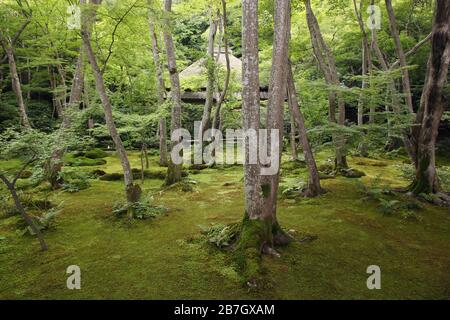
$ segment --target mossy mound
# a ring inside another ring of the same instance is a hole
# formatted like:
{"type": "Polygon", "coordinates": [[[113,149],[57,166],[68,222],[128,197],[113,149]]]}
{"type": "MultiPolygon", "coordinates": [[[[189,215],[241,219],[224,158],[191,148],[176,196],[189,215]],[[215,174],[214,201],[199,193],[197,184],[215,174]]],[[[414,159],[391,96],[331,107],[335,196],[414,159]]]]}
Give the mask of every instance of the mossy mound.
{"type": "Polygon", "coordinates": [[[299,174],[301,169],[306,168],[306,162],[302,160],[295,160],[291,161],[282,163],[281,168],[281,174],[284,175],[295,174],[299,174]]]}
{"type": "Polygon", "coordinates": [[[365,173],[359,170],[353,168],[349,168],[347,169],[341,169],[339,170],[339,174],[345,177],[350,178],[360,178],[367,175],[365,173]]]}
{"type": "Polygon", "coordinates": [[[74,167],[94,166],[106,165],[107,161],[103,159],[92,159],[84,157],[76,157],[74,158],[70,158],[66,160],[66,165],[74,167]]]}
{"type": "MultiPolygon", "coordinates": [[[[160,171],[156,171],[144,170],[144,178],[150,179],[154,179],[163,180],[166,178],[166,174],[164,172],[160,171]]],[[[132,170],[133,178],[136,179],[141,179],[142,177],[142,172],[140,169],[134,168],[132,170]]]]}
{"type": "Polygon", "coordinates": [[[323,174],[327,175],[331,175],[333,173],[334,169],[333,165],[329,163],[324,163],[326,164],[320,164],[318,167],[318,171],[323,174]]]}
{"type": "MultiPolygon", "coordinates": [[[[165,173],[160,171],[156,171],[144,170],[144,178],[149,179],[165,180],[166,175],[165,173]]],[[[122,173],[111,173],[109,174],[107,173],[100,176],[99,177],[100,180],[105,181],[116,181],[123,180],[124,178],[124,174],[122,173]]],[[[142,178],[142,174],[141,170],[137,169],[132,169],[133,179],[134,179],[138,180],[142,178]]]]}
{"type": "Polygon", "coordinates": [[[356,158],[355,164],[357,165],[366,166],[382,167],[386,167],[390,164],[386,163],[388,162],[376,160],[372,159],[364,158],[356,158]]]}
{"type": "Polygon", "coordinates": [[[99,177],[101,177],[107,174],[105,171],[99,169],[91,171],[91,175],[98,178],[99,177]]]}
{"type": "Polygon", "coordinates": [[[84,155],[84,157],[91,159],[100,159],[108,157],[108,153],[107,152],[100,149],[91,149],[93,150],[86,151],[84,155]]]}

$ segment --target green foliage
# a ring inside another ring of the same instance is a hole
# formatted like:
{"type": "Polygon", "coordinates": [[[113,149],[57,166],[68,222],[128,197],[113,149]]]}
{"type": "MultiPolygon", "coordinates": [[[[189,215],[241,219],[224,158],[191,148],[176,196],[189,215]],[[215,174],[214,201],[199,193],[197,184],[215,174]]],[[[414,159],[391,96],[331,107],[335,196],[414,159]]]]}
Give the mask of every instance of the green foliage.
{"type": "Polygon", "coordinates": [[[108,153],[100,149],[96,148],[95,149],[89,150],[84,153],[84,155],[86,158],[93,159],[101,159],[107,157],[108,157],[108,153]]]}
{"type": "Polygon", "coordinates": [[[199,225],[202,231],[202,233],[208,242],[214,245],[219,248],[224,248],[230,246],[234,241],[238,235],[240,228],[240,224],[235,223],[230,225],[218,224],[213,224],[210,226],[205,226],[199,225]]]}
{"type": "MultiPolygon", "coordinates": [[[[56,217],[60,214],[61,210],[61,206],[56,208],[52,208],[48,210],[41,214],[41,216],[36,217],[32,217],[34,224],[39,230],[40,231],[48,230],[55,227],[55,221],[56,217]]],[[[27,226],[22,232],[23,235],[27,233],[34,236],[36,235],[35,233],[30,226],[27,226]]]]}
{"type": "Polygon", "coordinates": [[[165,214],[168,210],[162,206],[158,206],[153,204],[154,200],[152,196],[148,196],[138,202],[132,203],[128,203],[118,202],[114,204],[113,211],[114,215],[118,217],[126,216],[131,207],[134,211],[134,218],[141,220],[152,219],[165,214]]]}

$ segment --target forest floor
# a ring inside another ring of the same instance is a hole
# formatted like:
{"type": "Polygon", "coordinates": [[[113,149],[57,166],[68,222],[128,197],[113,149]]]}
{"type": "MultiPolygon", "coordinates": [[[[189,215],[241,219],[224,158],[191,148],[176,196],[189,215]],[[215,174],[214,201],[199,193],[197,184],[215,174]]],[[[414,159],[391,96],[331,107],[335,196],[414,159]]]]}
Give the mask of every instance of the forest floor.
{"type": "MultiPolygon", "coordinates": [[[[50,194],[51,202],[62,203],[63,210],[56,219],[56,227],[44,233],[50,250],[42,254],[35,238],[18,234],[19,217],[0,213],[0,299],[450,299],[450,214],[448,210],[424,204],[413,220],[400,211],[385,215],[378,201],[367,199],[361,182],[368,186],[378,177],[379,182],[394,187],[405,187],[409,181],[402,178],[399,160],[375,160],[363,158],[350,158],[350,165],[365,172],[367,176],[360,179],[339,178],[323,180],[323,185],[329,192],[317,199],[280,199],[278,215],[281,225],[288,230],[293,229],[298,232],[297,239],[302,240],[280,249],[281,258],[263,258],[267,286],[258,290],[250,290],[244,286],[230,259],[230,255],[196,239],[201,233],[201,226],[208,226],[214,223],[231,223],[242,219],[244,211],[242,167],[207,169],[189,176],[197,182],[194,192],[183,192],[179,189],[161,190],[162,180],[147,180],[143,186],[144,193],[154,193],[154,203],[168,207],[167,214],[152,220],[136,221],[130,225],[112,214],[113,203],[124,197],[123,182],[91,180],[91,188],[75,193],[56,192],[50,194]],[[81,267],[82,290],[68,290],[66,286],[66,270],[69,265],[77,265],[81,267]],[[368,290],[366,268],[371,265],[381,266],[382,290],[368,290]]],[[[306,169],[283,170],[283,187],[296,184],[306,178],[306,169]]],[[[109,173],[121,171],[119,161],[110,155],[105,166],[85,167],[81,170],[103,169],[109,173]]],[[[140,168],[138,153],[130,153],[133,167],[140,168]]],[[[166,171],[156,166],[156,157],[151,157],[150,170],[166,171]]],[[[326,155],[321,155],[320,162],[326,161],[326,155]]],[[[17,165],[13,162],[1,166],[17,165]]]]}

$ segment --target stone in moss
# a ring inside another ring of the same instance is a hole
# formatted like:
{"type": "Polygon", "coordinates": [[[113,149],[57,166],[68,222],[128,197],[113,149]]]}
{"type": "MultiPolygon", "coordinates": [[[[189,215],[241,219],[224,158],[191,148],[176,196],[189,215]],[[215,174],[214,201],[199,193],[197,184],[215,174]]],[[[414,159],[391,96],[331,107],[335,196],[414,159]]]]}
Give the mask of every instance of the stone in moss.
{"type": "Polygon", "coordinates": [[[347,169],[341,169],[340,172],[341,175],[348,178],[360,178],[367,175],[365,173],[359,170],[351,168],[347,169]]]}

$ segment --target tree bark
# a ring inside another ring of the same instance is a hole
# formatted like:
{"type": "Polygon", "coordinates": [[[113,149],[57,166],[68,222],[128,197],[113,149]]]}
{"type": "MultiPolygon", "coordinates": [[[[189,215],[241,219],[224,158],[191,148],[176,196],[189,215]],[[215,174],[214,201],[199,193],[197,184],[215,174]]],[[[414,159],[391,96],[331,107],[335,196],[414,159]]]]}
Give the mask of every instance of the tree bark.
{"type": "Polygon", "coordinates": [[[214,129],[218,129],[221,116],[221,108],[227,94],[229,86],[231,74],[231,66],[229,52],[229,48],[227,30],[227,23],[228,21],[227,16],[226,1],[222,0],[223,19],[222,23],[223,27],[223,40],[225,52],[226,64],[226,75],[224,87],[220,95],[216,105],[215,115],[214,113],[212,128],[214,129]]]}
{"type": "MultiPolygon", "coordinates": [[[[358,126],[362,126],[364,123],[364,107],[365,103],[364,94],[364,90],[367,86],[366,76],[371,73],[371,63],[372,59],[368,36],[366,30],[364,26],[364,22],[361,14],[363,5],[363,1],[360,1],[359,10],[357,5],[356,0],[353,0],[355,14],[362,34],[362,85],[361,87],[362,91],[358,103],[358,126]]],[[[374,123],[374,116],[372,112],[370,112],[370,118],[369,122],[374,123]]]]}
{"type": "MultiPolygon", "coordinates": [[[[103,77],[91,45],[91,37],[89,25],[95,21],[96,11],[96,7],[92,8],[89,8],[89,12],[85,15],[82,16],[82,30],[81,32],[84,45],[86,49],[87,56],[92,69],[96,85],[96,88],[100,96],[105,115],[106,123],[111,137],[114,143],[123,169],[127,201],[131,204],[139,201],[140,197],[140,187],[134,184],[131,168],[125,148],[115,125],[110,101],[105,88],[103,77]]],[[[127,216],[132,219],[134,214],[134,210],[130,209],[127,216]]],[[[85,0],[81,0],[80,3],[85,4],[85,0]]]]}
{"type": "MultiPolygon", "coordinates": [[[[296,136],[296,126],[294,116],[292,112],[290,112],[290,139],[291,153],[292,161],[297,161],[298,159],[297,151],[296,136]]],[[[288,100],[289,102],[290,104],[290,100],[288,100]]]]}
{"type": "Polygon", "coordinates": [[[432,47],[427,67],[427,72],[419,110],[417,114],[416,125],[412,130],[413,143],[416,149],[417,160],[416,161],[416,177],[409,189],[416,195],[423,194],[438,193],[440,189],[436,172],[435,153],[436,140],[441,119],[443,114],[447,107],[448,100],[446,91],[447,79],[450,57],[450,2],[446,0],[437,0],[436,3],[432,35],[432,47]]]}
{"type": "MultiPolygon", "coordinates": [[[[175,50],[174,44],[171,31],[171,20],[170,18],[171,14],[172,0],[165,0],[164,5],[164,22],[165,26],[164,31],[164,38],[169,72],[170,76],[171,86],[172,110],[171,115],[171,132],[181,128],[181,115],[182,111],[181,100],[181,92],[179,76],[177,68],[175,50]]],[[[170,185],[180,181],[181,179],[181,172],[182,166],[174,164],[169,157],[167,178],[166,179],[166,185],[170,185]]]]}
{"type": "Polygon", "coordinates": [[[20,121],[20,125],[26,128],[31,128],[26,109],[22,92],[22,90],[15,59],[11,42],[12,41],[1,35],[0,34],[0,40],[3,47],[7,55],[9,64],[10,73],[11,75],[12,87],[15,94],[18,105],[19,111],[20,121]]]}
{"type": "Polygon", "coordinates": [[[15,205],[17,209],[20,213],[22,217],[30,227],[37,237],[41,247],[41,251],[47,251],[48,247],[39,228],[37,228],[31,217],[27,214],[17,193],[15,187],[15,182],[17,179],[14,180],[14,182],[10,182],[3,174],[0,174],[0,180],[2,180],[9,190],[14,201],[15,205]]]}
{"type": "Polygon", "coordinates": [[[207,79],[206,98],[202,117],[201,124],[201,129],[198,133],[202,135],[197,139],[201,140],[205,131],[210,127],[211,116],[211,112],[214,100],[215,71],[215,67],[214,65],[215,61],[214,56],[214,47],[215,39],[217,31],[217,20],[213,17],[213,13],[211,11],[209,34],[208,41],[207,56],[205,60],[205,63],[207,71],[207,79]]]}
{"type": "MultiPolygon", "coordinates": [[[[313,48],[315,54],[323,73],[324,73],[326,82],[330,85],[336,86],[340,86],[340,81],[333,53],[325,41],[322,35],[318,21],[312,9],[310,0],[305,0],[306,8],[307,23],[310,31],[313,48]]],[[[345,126],[345,104],[341,94],[331,90],[329,94],[329,104],[330,102],[329,118],[330,122],[336,123],[341,126],[345,126]],[[335,105],[336,99],[338,106],[338,119],[336,120],[335,112],[336,108],[335,105]]],[[[336,171],[343,169],[348,168],[346,157],[345,138],[342,134],[335,134],[333,138],[336,145],[336,150],[335,167],[336,171]]]]}
{"type": "Polygon", "coordinates": [[[71,91],[69,99],[69,107],[75,107],[81,103],[84,84],[84,56],[83,51],[84,49],[82,44],[80,47],[79,54],[77,60],[76,67],[74,75],[72,82],[71,91]]]}
{"type": "Polygon", "coordinates": [[[166,120],[165,118],[161,118],[159,122],[159,139],[160,137],[159,145],[160,149],[159,152],[160,158],[159,162],[160,166],[166,167],[168,165],[167,154],[167,135],[166,120]]]}
{"type": "MultiPolygon", "coordinates": [[[[286,84],[291,20],[290,15],[291,9],[289,0],[277,0],[275,4],[274,29],[274,37],[271,72],[269,86],[269,99],[268,103],[266,127],[268,131],[268,150],[271,150],[271,145],[275,143],[279,146],[277,157],[280,165],[283,145],[284,121],[284,106],[287,90],[286,84]],[[273,141],[270,134],[270,130],[278,130],[279,134],[279,141],[273,141]]],[[[265,190],[263,200],[263,204],[264,208],[263,213],[266,219],[272,222],[273,230],[273,244],[280,245],[287,244],[292,239],[279,227],[277,219],[277,199],[279,184],[279,166],[277,173],[273,175],[266,176],[263,182],[262,189],[265,190]]]]}
{"type": "Polygon", "coordinates": [[[158,99],[159,103],[163,103],[165,99],[165,84],[163,74],[163,68],[160,57],[160,51],[158,43],[158,38],[155,29],[155,24],[152,17],[151,11],[149,8],[149,15],[148,19],[149,23],[150,35],[152,42],[152,50],[155,70],[156,72],[156,76],[158,83],[158,99]]]}
{"type": "Polygon", "coordinates": [[[406,58],[401,42],[398,29],[394,11],[392,5],[391,0],[385,0],[387,10],[388,14],[391,32],[395,45],[396,49],[403,75],[402,80],[403,92],[405,95],[406,104],[410,112],[412,113],[414,112],[412,98],[410,82],[409,72],[407,68],[407,63],[406,58]]]}
{"type": "Polygon", "coordinates": [[[308,189],[305,193],[306,196],[311,197],[315,197],[320,195],[324,193],[320,183],[320,176],[317,167],[313,152],[312,151],[307,134],[307,132],[303,115],[300,109],[295,86],[291,64],[289,62],[287,73],[288,94],[289,94],[288,100],[290,108],[290,112],[294,117],[298,127],[300,134],[302,146],[309,173],[308,189]]]}

